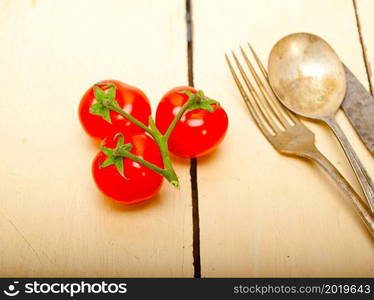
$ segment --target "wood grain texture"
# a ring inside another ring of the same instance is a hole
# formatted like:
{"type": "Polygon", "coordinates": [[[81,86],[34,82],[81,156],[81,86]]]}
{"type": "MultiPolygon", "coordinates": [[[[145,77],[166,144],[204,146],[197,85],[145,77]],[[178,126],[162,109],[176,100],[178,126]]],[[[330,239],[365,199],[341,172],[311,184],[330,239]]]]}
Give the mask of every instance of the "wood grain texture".
{"type": "MultiPolygon", "coordinates": [[[[278,154],[261,134],[247,112],[224,60],[224,53],[243,45],[249,40],[265,63],[274,43],[285,35],[294,32],[305,31],[320,35],[332,45],[340,57],[364,84],[368,86],[352,1],[330,0],[302,1],[292,0],[280,1],[214,0],[198,1],[193,2],[194,44],[194,78],[196,87],[202,89],[214,99],[219,99],[228,112],[230,125],[226,139],[217,151],[207,158],[198,160],[198,175],[201,241],[201,276],[374,276],[374,242],[355,213],[352,206],[325,173],[312,163],[278,154]]],[[[315,132],[318,147],[358,189],[357,183],[344,155],[332,133],[322,125],[306,121],[307,126],[315,132]]],[[[339,111],[337,119],[373,178],[374,174],[373,159],[354,132],[343,113],[339,111]]]]}
{"type": "Polygon", "coordinates": [[[0,172],[0,276],[192,276],[192,238],[189,161],[176,161],[176,170],[180,177],[182,187],[179,192],[165,183],[158,197],[146,205],[125,209],[114,204],[98,192],[90,174],[91,162],[99,147],[84,134],[78,121],[77,110],[80,97],[91,84],[103,79],[114,78],[142,88],[151,100],[154,110],[159,99],[170,87],[187,83],[185,9],[183,1],[67,0],[63,1],[51,0],[46,1],[2,0],[0,4],[0,91],[0,133],[2,162],[0,172]]]}
{"type": "Polygon", "coordinates": [[[355,0],[356,3],[357,15],[359,19],[361,35],[362,37],[363,51],[366,57],[366,63],[368,74],[371,84],[371,90],[373,94],[374,88],[374,76],[373,72],[374,60],[374,34],[373,36],[374,21],[372,17],[374,12],[374,2],[369,0],[355,0]]]}

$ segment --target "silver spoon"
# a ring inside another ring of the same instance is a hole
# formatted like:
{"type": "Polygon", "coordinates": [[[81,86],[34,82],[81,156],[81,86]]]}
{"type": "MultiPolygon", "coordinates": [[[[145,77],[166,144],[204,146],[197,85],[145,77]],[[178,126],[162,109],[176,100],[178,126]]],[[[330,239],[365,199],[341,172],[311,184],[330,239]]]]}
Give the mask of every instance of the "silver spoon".
{"type": "Polygon", "coordinates": [[[335,113],[339,108],[344,98],[346,87],[346,82],[344,68],[337,55],[327,42],[315,35],[307,33],[295,33],[282,38],[273,48],[269,56],[268,65],[269,80],[274,91],[285,106],[292,111],[305,117],[323,121],[331,128],[338,139],[352,167],[369,203],[372,212],[374,212],[374,184],[354,151],[347,138],[335,119],[335,113]]]}

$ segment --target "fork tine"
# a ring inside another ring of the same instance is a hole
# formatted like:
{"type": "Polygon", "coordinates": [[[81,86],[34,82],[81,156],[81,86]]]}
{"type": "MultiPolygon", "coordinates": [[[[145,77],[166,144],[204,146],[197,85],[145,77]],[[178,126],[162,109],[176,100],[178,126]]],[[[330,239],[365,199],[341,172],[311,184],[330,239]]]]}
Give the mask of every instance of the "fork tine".
{"type": "Polygon", "coordinates": [[[272,130],[275,133],[281,130],[277,124],[276,124],[271,116],[271,113],[266,106],[264,106],[253,86],[245,73],[245,72],[237,57],[233,51],[232,53],[233,57],[236,64],[249,91],[251,95],[254,100],[255,105],[261,113],[265,120],[272,130]]]}
{"type": "Polygon", "coordinates": [[[258,56],[249,42],[247,44],[252,54],[255,59],[257,64],[268,84],[270,89],[272,92],[271,98],[270,96],[272,102],[279,112],[283,112],[284,116],[285,115],[295,124],[300,122],[294,115],[283,107],[279,102],[279,101],[273,92],[272,88],[271,87],[267,71],[266,70],[258,56]]]}
{"type": "Polygon", "coordinates": [[[268,79],[269,81],[267,72],[261,61],[252,47],[249,42],[247,44],[251,52],[257,63],[257,64],[259,67],[263,75],[268,82],[268,79]]]}
{"type": "Polygon", "coordinates": [[[265,136],[269,136],[274,134],[271,132],[264,126],[264,122],[261,120],[249,98],[242,85],[236,74],[234,69],[227,54],[225,54],[225,57],[230,70],[236,84],[245,103],[250,113],[258,126],[265,136]]]}
{"type": "Polygon", "coordinates": [[[259,88],[261,92],[261,93],[265,99],[265,102],[273,113],[279,123],[285,128],[292,126],[289,122],[280,111],[276,105],[275,105],[271,96],[267,89],[265,88],[264,84],[258,75],[254,67],[247,56],[242,47],[240,47],[241,52],[249,69],[259,88]]]}

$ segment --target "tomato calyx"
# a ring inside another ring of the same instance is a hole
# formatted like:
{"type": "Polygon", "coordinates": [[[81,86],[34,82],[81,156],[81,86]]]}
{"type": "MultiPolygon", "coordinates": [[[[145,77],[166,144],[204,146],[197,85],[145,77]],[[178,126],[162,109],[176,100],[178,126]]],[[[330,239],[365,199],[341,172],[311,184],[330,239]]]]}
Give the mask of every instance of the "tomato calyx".
{"type": "Polygon", "coordinates": [[[195,94],[189,91],[182,91],[181,93],[185,94],[189,96],[189,100],[191,100],[192,104],[190,105],[186,111],[187,112],[198,109],[202,109],[210,112],[214,112],[214,109],[212,105],[214,105],[217,107],[219,106],[219,102],[215,100],[206,98],[205,94],[202,90],[198,90],[195,94]]]}
{"type": "Polygon", "coordinates": [[[93,88],[94,94],[97,102],[91,105],[90,109],[90,113],[96,115],[101,116],[105,120],[111,124],[110,110],[115,107],[116,108],[120,108],[116,100],[115,101],[116,91],[115,84],[109,83],[108,84],[96,83],[93,88]],[[99,86],[103,86],[107,91],[102,90],[99,86]]]}
{"type": "MultiPolygon", "coordinates": [[[[173,184],[174,177],[170,176],[174,174],[169,170],[163,169],[137,156],[130,152],[133,146],[131,143],[124,143],[124,138],[122,133],[117,133],[114,138],[118,137],[118,141],[115,148],[104,147],[105,139],[100,146],[100,150],[108,157],[101,165],[100,163],[100,168],[104,168],[112,165],[116,165],[115,166],[120,175],[127,179],[124,172],[123,162],[124,158],[128,158],[139,163],[160,174],[166,178],[173,184]]],[[[176,177],[175,172],[174,175],[176,177]]]]}
{"type": "Polygon", "coordinates": [[[144,124],[129,114],[122,110],[115,98],[116,94],[116,86],[111,83],[103,83],[99,82],[94,85],[93,89],[94,93],[97,103],[93,103],[90,108],[90,113],[92,114],[101,116],[107,122],[111,123],[110,111],[114,111],[124,116],[133,123],[152,135],[152,131],[144,124]],[[105,90],[101,89],[102,86],[105,90]]]}
{"type": "Polygon", "coordinates": [[[159,147],[163,162],[164,168],[159,167],[131,153],[131,143],[125,145],[122,133],[117,133],[118,141],[114,149],[104,147],[102,143],[100,147],[101,151],[109,157],[100,165],[101,169],[114,164],[119,173],[125,178],[125,170],[123,170],[123,158],[129,158],[149,168],[165,177],[174,187],[179,188],[179,180],[174,170],[172,165],[168,148],[168,140],[177,123],[184,113],[198,109],[203,109],[213,113],[215,107],[219,107],[219,102],[215,100],[207,98],[200,89],[196,94],[186,91],[180,92],[189,95],[188,101],[182,106],[170,124],[165,134],[161,133],[156,126],[152,116],[149,117],[149,127],[144,124],[129,114],[122,110],[115,99],[116,93],[116,86],[110,83],[96,83],[93,88],[95,97],[97,102],[91,105],[90,109],[90,113],[101,116],[106,122],[111,122],[110,115],[110,111],[114,111],[123,116],[140,127],[152,137],[159,147]]]}
{"type": "Polygon", "coordinates": [[[104,162],[100,164],[100,168],[104,168],[114,164],[116,168],[120,175],[126,179],[128,179],[127,178],[124,173],[123,160],[124,157],[126,157],[127,152],[130,152],[132,148],[132,144],[130,143],[124,144],[124,139],[122,134],[116,134],[115,139],[118,135],[118,141],[116,147],[113,149],[106,147],[103,146],[105,142],[105,140],[101,143],[100,148],[100,149],[107,157],[107,158],[104,162]]]}
{"type": "Polygon", "coordinates": [[[203,91],[199,89],[195,94],[190,92],[191,91],[183,91],[179,92],[189,96],[188,100],[181,108],[170,124],[169,127],[165,133],[164,137],[168,140],[173,130],[180,119],[183,115],[185,113],[194,110],[198,109],[202,109],[206,110],[210,112],[213,112],[214,110],[212,106],[213,105],[219,106],[219,102],[215,100],[206,98],[203,91]]]}

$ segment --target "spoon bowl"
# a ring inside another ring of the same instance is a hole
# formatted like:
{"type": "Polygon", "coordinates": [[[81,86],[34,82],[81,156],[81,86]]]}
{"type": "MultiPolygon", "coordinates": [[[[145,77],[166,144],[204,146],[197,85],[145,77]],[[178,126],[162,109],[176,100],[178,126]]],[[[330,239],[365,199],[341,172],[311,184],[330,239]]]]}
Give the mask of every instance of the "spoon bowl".
{"type": "Polygon", "coordinates": [[[274,46],[269,56],[268,65],[269,80],[271,87],[281,102],[289,109],[295,113],[306,117],[319,120],[324,122],[331,128],[338,139],[348,159],[363,190],[372,212],[374,212],[374,185],[366,170],[357,156],[344,133],[335,119],[335,113],[339,108],[344,98],[346,89],[346,81],[344,68],[336,53],[328,43],[318,36],[308,33],[294,33],[283,38],[274,46]]]}
{"type": "Polygon", "coordinates": [[[327,42],[315,35],[307,33],[295,33],[287,36],[281,39],[273,48],[269,57],[268,65],[269,79],[274,90],[285,106],[292,111],[303,116],[316,119],[330,116],[336,112],[340,106],[344,98],[346,87],[345,73],[343,66],[335,52],[327,42]]]}

